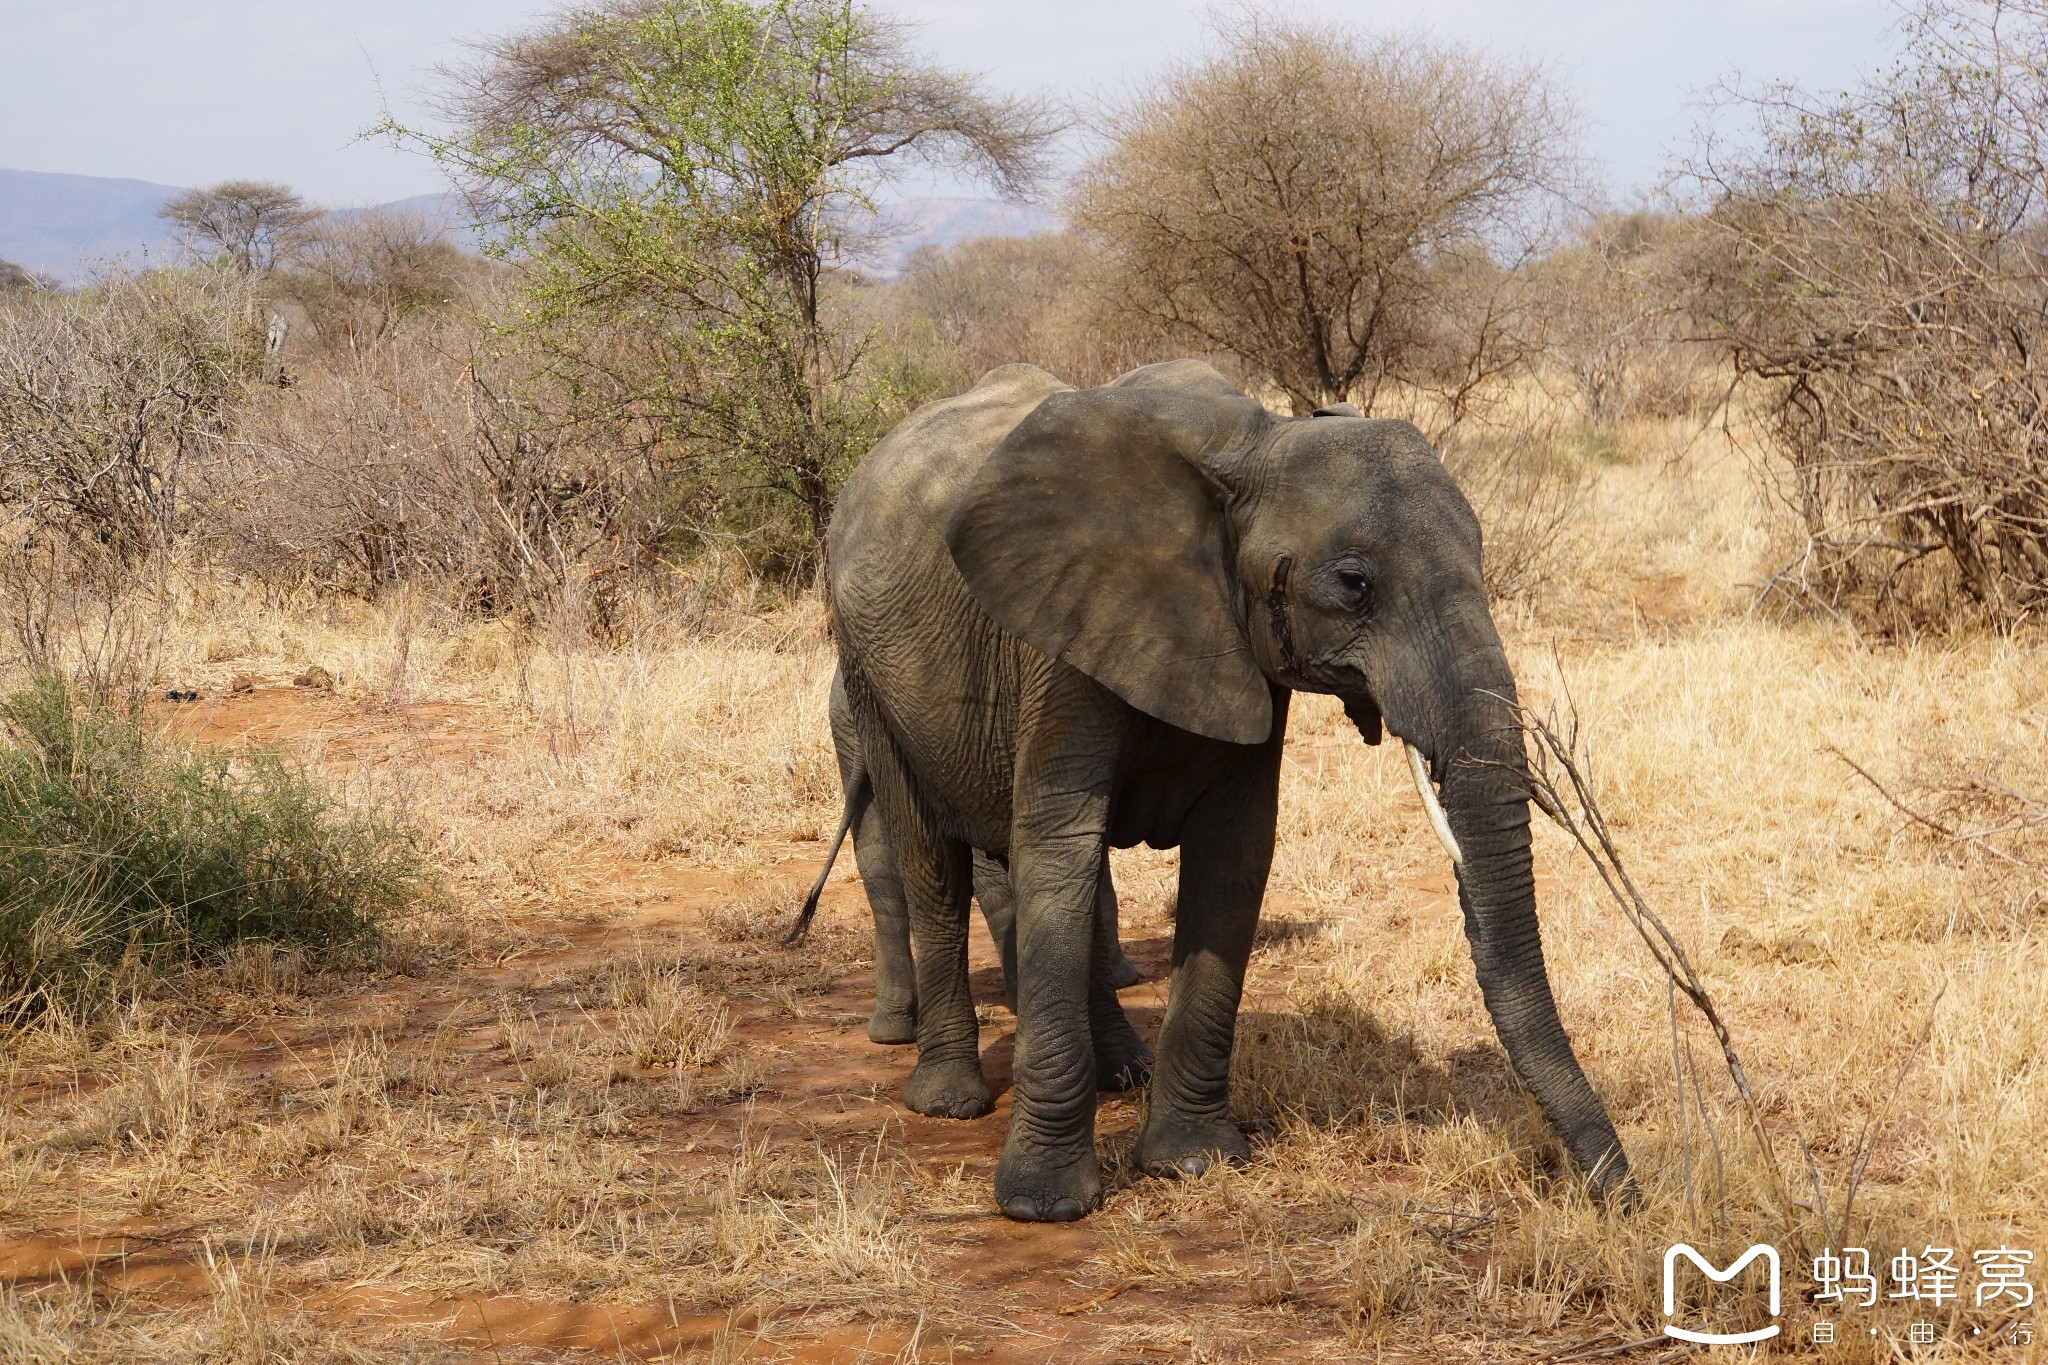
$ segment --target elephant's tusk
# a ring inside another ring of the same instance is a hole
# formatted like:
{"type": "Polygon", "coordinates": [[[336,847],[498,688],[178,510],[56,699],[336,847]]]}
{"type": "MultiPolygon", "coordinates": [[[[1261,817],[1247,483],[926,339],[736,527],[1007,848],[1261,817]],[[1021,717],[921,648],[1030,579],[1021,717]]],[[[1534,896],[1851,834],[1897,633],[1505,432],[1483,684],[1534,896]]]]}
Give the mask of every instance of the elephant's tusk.
{"type": "Polygon", "coordinates": [[[1430,780],[1422,753],[1412,745],[1404,745],[1410,769],[1433,831],[1454,864],[1461,867],[1463,863],[1462,855],[1430,780]]]}

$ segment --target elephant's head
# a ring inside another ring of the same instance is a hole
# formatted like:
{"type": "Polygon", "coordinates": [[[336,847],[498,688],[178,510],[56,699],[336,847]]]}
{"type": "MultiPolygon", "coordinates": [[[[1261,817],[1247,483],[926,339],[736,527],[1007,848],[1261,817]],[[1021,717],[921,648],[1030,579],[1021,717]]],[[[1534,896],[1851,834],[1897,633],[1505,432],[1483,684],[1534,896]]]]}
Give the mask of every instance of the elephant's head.
{"type": "Polygon", "coordinates": [[[1380,742],[1382,724],[1427,760],[1454,843],[1461,902],[1483,997],[1514,1067],[1597,1190],[1632,1190],[1625,1159],[1604,1106],[1585,1079],[1559,1021],[1545,970],[1534,899],[1525,759],[1512,675],[1490,614],[1481,575],[1481,533],[1475,514],[1423,436],[1410,423],[1338,414],[1276,419],[1205,365],[1177,362],[1138,371],[1106,387],[1049,396],[1000,443],[969,486],[947,531],[954,560],[979,603],[1015,636],[1085,672],[1140,710],[1197,734],[1246,745],[1267,739],[1273,722],[1269,683],[1338,696],[1368,743],[1380,742]]]}

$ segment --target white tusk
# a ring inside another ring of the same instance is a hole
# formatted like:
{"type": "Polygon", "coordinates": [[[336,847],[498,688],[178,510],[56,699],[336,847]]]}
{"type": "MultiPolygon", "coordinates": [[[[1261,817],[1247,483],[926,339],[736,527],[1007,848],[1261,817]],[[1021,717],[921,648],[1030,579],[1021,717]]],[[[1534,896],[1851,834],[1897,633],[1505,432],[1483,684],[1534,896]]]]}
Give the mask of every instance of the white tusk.
{"type": "Polygon", "coordinates": [[[1433,831],[1454,864],[1461,867],[1463,863],[1462,855],[1430,780],[1423,756],[1417,748],[1404,744],[1411,772],[1433,831]]]}

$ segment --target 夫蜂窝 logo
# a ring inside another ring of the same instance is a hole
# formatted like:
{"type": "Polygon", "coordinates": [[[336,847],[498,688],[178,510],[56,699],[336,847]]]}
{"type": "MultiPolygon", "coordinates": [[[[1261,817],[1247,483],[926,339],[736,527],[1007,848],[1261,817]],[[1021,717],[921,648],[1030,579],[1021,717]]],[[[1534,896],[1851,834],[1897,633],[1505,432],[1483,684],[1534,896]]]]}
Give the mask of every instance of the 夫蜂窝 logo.
{"type": "MultiPolygon", "coordinates": [[[[1663,1259],[1663,1310],[1667,1319],[1676,1315],[1674,1272],[1676,1263],[1681,1256],[1690,1261],[1714,1283],[1727,1283],[1761,1256],[1766,1260],[1769,1272],[1768,1301],[1770,1316],[1777,1318],[1781,1307],[1780,1258],[1776,1248],[1767,1244],[1752,1245],[1725,1269],[1718,1269],[1689,1244],[1679,1243],[1668,1248],[1663,1259]]],[[[1668,1323],[1663,1329],[1664,1335],[1683,1341],[1707,1345],[1755,1343],[1777,1335],[1782,1328],[1774,1321],[1768,1326],[1743,1332],[1723,1333],[1700,1331],[1668,1323]]]]}

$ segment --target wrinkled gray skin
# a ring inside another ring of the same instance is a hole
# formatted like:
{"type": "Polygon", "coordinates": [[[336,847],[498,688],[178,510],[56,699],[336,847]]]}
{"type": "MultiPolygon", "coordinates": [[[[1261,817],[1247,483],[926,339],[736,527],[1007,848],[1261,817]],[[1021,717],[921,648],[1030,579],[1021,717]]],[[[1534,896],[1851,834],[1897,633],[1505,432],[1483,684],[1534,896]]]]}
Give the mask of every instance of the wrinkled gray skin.
{"type": "MultiPolygon", "coordinates": [[[[884,823],[871,799],[871,787],[842,678],[834,674],[829,712],[845,803],[839,831],[789,937],[793,942],[806,932],[841,845],[850,832],[874,923],[877,1003],[866,1030],[871,1041],[885,1045],[916,1042],[916,984],[909,915],[884,823]]],[[[1007,1005],[1015,1012],[1017,975],[1014,895],[1004,863],[978,849],[973,852],[972,889],[1000,957],[1007,1005]]],[[[1140,981],[1140,974],[1117,942],[1118,906],[1105,855],[1096,891],[1097,932],[1107,934],[1111,952],[1111,989],[1121,989],[1140,981]]],[[[1102,1078],[1104,1088],[1119,1089],[1142,1078],[1142,1073],[1122,1072],[1102,1078]]]]}
{"type": "Polygon", "coordinates": [[[1228,1074],[1237,1008],[1274,845],[1279,771],[1289,697],[1299,689],[1337,695],[1369,743],[1387,727],[1425,756],[1463,857],[1458,892],[1481,992],[1512,1065],[1597,1191],[1634,1193],[1612,1122],[1574,1059],[1547,982],[1534,902],[1525,767],[1512,676],[1486,605],[1476,517],[1423,437],[1408,423],[1341,415],[1275,419],[1206,366],[1186,361],[1144,368],[1100,389],[1073,391],[1034,367],[1003,366],[966,394],[919,409],[879,444],[847,480],[830,528],[829,558],[835,634],[848,701],[915,937],[918,1061],[905,1087],[905,1103],[924,1115],[975,1115],[990,1108],[964,969],[973,848],[1005,858],[1016,893],[1018,1016],[1013,1121],[994,1184],[1002,1212],[1025,1221],[1076,1219],[1100,1204],[1102,1184],[1093,1141],[1096,1072],[1139,1045],[1108,986],[1094,900],[1105,847],[1181,848],[1172,984],[1135,1159],[1151,1173],[1196,1173],[1249,1154],[1228,1113],[1228,1074]]]}

